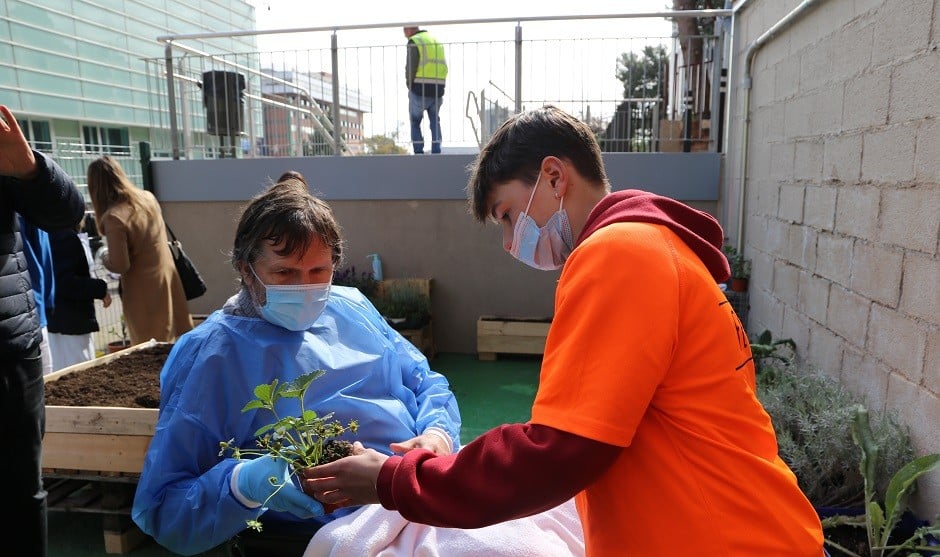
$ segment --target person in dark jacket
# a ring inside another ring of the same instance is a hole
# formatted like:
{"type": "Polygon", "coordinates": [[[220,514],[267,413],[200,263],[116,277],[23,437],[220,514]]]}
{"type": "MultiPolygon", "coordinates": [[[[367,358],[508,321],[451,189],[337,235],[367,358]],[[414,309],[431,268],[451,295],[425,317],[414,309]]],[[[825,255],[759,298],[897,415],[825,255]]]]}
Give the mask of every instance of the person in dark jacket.
{"type": "Polygon", "coordinates": [[[45,417],[43,373],[40,352],[41,331],[17,217],[17,212],[28,222],[47,231],[73,227],[83,216],[85,204],[81,194],[68,175],[49,157],[31,149],[10,109],[0,104],[0,438],[5,446],[0,461],[0,477],[5,479],[4,501],[7,508],[12,510],[0,523],[0,539],[18,540],[18,555],[26,557],[44,557],[47,553],[47,520],[46,493],[43,488],[41,469],[41,448],[45,417]]]}
{"type": "Polygon", "coordinates": [[[93,359],[96,355],[91,333],[99,330],[99,324],[96,318],[94,299],[101,299],[106,309],[111,303],[107,282],[94,274],[94,266],[87,235],[80,224],[74,228],[54,231],[49,234],[54,263],[56,288],[55,299],[55,311],[49,316],[48,327],[53,369],[57,371],[72,365],[93,359]]]}

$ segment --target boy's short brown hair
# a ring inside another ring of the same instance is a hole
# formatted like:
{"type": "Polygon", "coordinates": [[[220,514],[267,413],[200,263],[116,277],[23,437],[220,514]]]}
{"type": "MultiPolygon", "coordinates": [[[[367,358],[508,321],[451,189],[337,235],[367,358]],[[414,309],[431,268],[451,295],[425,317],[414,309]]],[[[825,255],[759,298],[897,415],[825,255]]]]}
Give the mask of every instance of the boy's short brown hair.
{"type": "Polygon", "coordinates": [[[468,203],[471,212],[478,221],[485,222],[488,217],[487,198],[494,185],[517,179],[524,179],[535,183],[541,162],[546,156],[555,156],[571,163],[580,175],[590,182],[607,187],[607,178],[599,146],[592,130],[578,119],[555,106],[547,105],[542,108],[513,115],[502,124],[483,148],[470,170],[471,176],[467,186],[468,203]]]}

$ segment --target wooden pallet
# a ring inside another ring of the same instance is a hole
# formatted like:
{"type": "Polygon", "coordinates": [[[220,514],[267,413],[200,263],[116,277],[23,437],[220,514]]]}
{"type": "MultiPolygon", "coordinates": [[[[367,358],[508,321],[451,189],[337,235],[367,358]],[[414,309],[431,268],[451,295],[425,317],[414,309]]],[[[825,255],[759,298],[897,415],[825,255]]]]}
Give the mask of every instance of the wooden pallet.
{"type": "Polygon", "coordinates": [[[149,539],[133,522],[130,517],[137,477],[104,472],[100,476],[81,472],[69,473],[62,471],[44,471],[44,483],[48,493],[47,502],[49,511],[79,512],[102,514],[103,538],[106,554],[124,554],[133,550],[149,539]]]}

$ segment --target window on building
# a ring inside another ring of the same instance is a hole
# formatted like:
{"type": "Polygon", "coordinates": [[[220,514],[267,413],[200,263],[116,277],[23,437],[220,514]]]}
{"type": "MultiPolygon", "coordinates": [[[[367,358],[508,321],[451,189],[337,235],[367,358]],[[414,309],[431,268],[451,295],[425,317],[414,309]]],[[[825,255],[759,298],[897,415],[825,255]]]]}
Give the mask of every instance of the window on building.
{"type": "Polygon", "coordinates": [[[129,156],[130,154],[129,132],[126,128],[111,128],[99,126],[83,126],[83,136],[85,152],[92,153],[129,156]]]}
{"type": "Polygon", "coordinates": [[[46,152],[52,152],[51,128],[48,121],[28,120],[17,120],[27,140],[34,149],[46,152]]]}

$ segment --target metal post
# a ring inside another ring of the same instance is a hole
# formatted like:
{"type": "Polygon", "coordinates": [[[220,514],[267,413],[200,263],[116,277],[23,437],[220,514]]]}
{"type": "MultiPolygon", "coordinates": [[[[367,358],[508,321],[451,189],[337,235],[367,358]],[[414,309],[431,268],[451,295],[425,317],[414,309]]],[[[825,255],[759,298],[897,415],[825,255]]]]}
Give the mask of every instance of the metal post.
{"type": "Polygon", "coordinates": [[[335,30],[331,37],[332,76],[332,88],[333,104],[332,108],[333,122],[334,155],[337,156],[341,155],[341,133],[342,127],[340,124],[340,106],[338,60],[338,40],[335,30]]]}
{"type": "Polygon", "coordinates": [[[714,26],[718,34],[713,38],[712,57],[711,85],[709,89],[711,97],[710,104],[709,151],[716,152],[720,151],[719,136],[721,123],[720,119],[721,111],[720,107],[723,89],[722,68],[723,63],[724,37],[719,17],[714,26]]]}
{"type": "Polygon", "coordinates": [[[143,189],[147,191],[153,192],[153,186],[151,160],[151,146],[149,142],[143,141],[139,141],[139,156],[141,168],[142,181],[143,189]]]}
{"type": "Polygon", "coordinates": [[[178,130],[176,112],[176,103],[174,83],[174,73],[172,57],[172,41],[167,41],[165,49],[165,60],[167,77],[168,107],[171,138],[172,158],[179,161],[180,156],[178,130]]]}
{"type": "MultiPolygon", "coordinates": [[[[182,133],[183,155],[187,160],[193,159],[193,152],[191,122],[191,116],[189,108],[190,103],[191,93],[184,93],[183,88],[187,86],[185,82],[181,82],[180,95],[180,108],[182,124],[182,133]]],[[[178,61],[180,75],[187,75],[184,56],[178,61]]],[[[191,91],[191,85],[189,90],[191,91]]]]}
{"type": "Polygon", "coordinates": [[[515,28],[515,113],[522,113],[522,30],[520,21],[515,28]]]}
{"type": "MultiPolygon", "coordinates": [[[[249,100],[246,102],[247,116],[247,120],[249,144],[248,156],[251,158],[257,158],[257,139],[255,133],[255,129],[254,110],[251,99],[251,81],[250,77],[246,76],[246,89],[245,98],[249,100]]],[[[258,97],[263,96],[263,92],[259,91],[258,97]]],[[[262,108],[262,117],[263,115],[263,105],[262,108]]]]}

